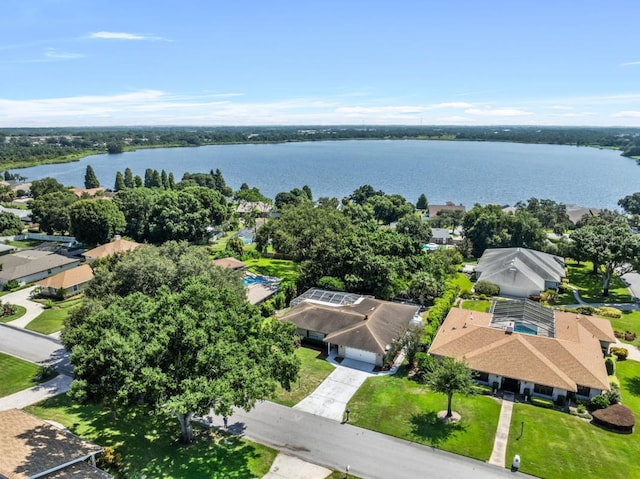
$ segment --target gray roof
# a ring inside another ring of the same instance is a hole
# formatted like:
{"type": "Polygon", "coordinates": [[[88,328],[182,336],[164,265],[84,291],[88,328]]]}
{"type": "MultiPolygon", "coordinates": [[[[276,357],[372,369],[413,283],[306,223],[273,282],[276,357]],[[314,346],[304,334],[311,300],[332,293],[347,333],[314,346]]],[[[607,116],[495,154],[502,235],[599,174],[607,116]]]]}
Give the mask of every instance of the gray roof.
{"type": "Polygon", "coordinates": [[[450,229],[442,228],[431,228],[431,237],[434,238],[438,238],[447,239],[451,238],[451,234],[449,230],[450,229]]]}
{"type": "Polygon", "coordinates": [[[304,301],[290,310],[282,319],[293,322],[298,328],[322,332],[326,335],[324,341],[330,343],[382,354],[386,352],[387,346],[392,344],[409,324],[417,312],[419,307],[368,298],[362,298],[358,302],[341,306],[331,306],[304,301]]]}
{"type": "Polygon", "coordinates": [[[0,272],[0,281],[19,280],[26,277],[58,267],[81,262],[76,258],[70,258],[50,251],[32,250],[24,250],[11,254],[0,256],[0,264],[2,268],[0,272]]]}
{"type": "Polygon", "coordinates": [[[498,285],[503,285],[507,284],[523,288],[545,290],[545,282],[560,282],[565,275],[564,262],[561,257],[525,248],[494,248],[485,250],[476,267],[477,279],[489,281],[498,285]]]}

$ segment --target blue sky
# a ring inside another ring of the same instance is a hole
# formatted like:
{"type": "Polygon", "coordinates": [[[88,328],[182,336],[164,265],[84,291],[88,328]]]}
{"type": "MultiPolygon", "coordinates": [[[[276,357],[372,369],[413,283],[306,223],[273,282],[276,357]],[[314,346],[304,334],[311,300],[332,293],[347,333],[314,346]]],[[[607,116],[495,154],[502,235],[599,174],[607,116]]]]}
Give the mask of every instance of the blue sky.
{"type": "Polygon", "coordinates": [[[505,124],[640,126],[640,38],[637,33],[640,4],[637,0],[594,1],[590,0],[487,1],[377,0],[306,1],[250,0],[3,0],[0,18],[0,126],[202,125],[461,124],[468,125],[505,124]]]}

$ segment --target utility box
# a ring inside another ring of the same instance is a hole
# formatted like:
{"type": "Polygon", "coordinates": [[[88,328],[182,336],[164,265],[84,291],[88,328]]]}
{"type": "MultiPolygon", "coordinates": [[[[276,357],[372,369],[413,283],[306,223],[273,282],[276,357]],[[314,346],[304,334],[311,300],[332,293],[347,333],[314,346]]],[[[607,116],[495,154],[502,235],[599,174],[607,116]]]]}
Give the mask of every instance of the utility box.
{"type": "Polygon", "coordinates": [[[515,454],[513,459],[512,466],[512,470],[518,470],[520,466],[520,456],[517,454],[515,454]]]}

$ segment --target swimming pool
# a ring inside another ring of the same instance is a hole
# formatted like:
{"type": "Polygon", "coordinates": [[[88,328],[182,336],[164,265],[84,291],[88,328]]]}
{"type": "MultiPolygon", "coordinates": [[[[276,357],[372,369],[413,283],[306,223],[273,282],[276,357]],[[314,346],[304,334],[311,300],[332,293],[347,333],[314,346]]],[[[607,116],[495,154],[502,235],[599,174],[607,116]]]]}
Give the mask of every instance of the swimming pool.
{"type": "Polygon", "coordinates": [[[255,276],[245,276],[242,281],[245,287],[249,286],[253,284],[262,284],[266,283],[266,279],[262,276],[257,275],[255,276]]]}
{"type": "Polygon", "coordinates": [[[525,334],[538,335],[538,331],[537,327],[533,326],[529,326],[519,322],[514,323],[514,332],[522,333],[525,334]]]}

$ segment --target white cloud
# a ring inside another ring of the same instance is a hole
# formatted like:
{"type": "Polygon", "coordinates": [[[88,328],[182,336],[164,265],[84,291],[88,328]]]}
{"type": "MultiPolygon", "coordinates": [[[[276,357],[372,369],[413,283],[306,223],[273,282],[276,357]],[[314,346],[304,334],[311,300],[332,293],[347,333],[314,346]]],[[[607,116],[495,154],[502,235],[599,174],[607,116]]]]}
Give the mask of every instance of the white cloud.
{"type": "Polygon", "coordinates": [[[54,48],[47,48],[44,54],[45,58],[53,60],[68,60],[82,58],[86,56],[80,53],[60,51],[54,48]]]}
{"type": "Polygon", "coordinates": [[[596,113],[594,112],[573,112],[569,113],[558,114],[557,117],[568,118],[582,118],[596,115],[596,113]]]}
{"type": "Polygon", "coordinates": [[[611,115],[611,117],[616,118],[640,118],[640,111],[632,111],[626,110],[628,111],[623,111],[617,112],[611,115]]]}
{"type": "Polygon", "coordinates": [[[372,107],[352,106],[347,107],[340,107],[335,110],[338,113],[354,116],[376,114],[419,113],[423,111],[423,108],[419,106],[376,106],[372,107]]]}
{"type": "Polygon", "coordinates": [[[574,108],[573,106],[561,105],[553,105],[548,107],[548,108],[554,110],[573,110],[574,108]]]}
{"type": "Polygon", "coordinates": [[[532,112],[520,109],[512,108],[486,108],[482,109],[474,108],[470,108],[466,110],[465,109],[465,113],[473,115],[484,116],[505,117],[524,116],[533,115],[532,112]]]}
{"type": "Polygon", "coordinates": [[[633,66],[640,65],[640,61],[633,61],[631,62],[627,62],[621,63],[621,66],[633,66]]]}
{"type": "Polygon", "coordinates": [[[471,103],[463,102],[442,102],[444,103],[440,103],[433,105],[433,108],[455,108],[459,109],[470,108],[473,106],[471,103]]]}
{"type": "Polygon", "coordinates": [[[144,35],[122,32],[118,32],[100,31],[98,32],[94,32],[89,35],[89,38],[100,39],[128,40],[139,41],[145,40],[158,41],[170,41],[162,37],[153,35],[144,35]]]}
{"type": "Polygon", "coordinates": [[[458,116],[454,115],[454,116],[441,117],[436,119],[436,124],[469,124],[475,121],[469,118],[470,117],[458,116]]]}

